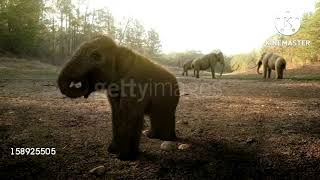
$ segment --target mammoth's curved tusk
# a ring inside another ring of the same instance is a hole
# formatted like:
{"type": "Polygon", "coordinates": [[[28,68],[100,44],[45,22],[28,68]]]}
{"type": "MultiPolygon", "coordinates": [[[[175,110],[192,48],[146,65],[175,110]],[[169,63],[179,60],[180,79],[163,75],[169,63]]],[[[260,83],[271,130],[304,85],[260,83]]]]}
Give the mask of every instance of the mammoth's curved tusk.
{"type": "Polygon", "coordinates": [[[82,86],[81,80],[80,82],[79,82],[73,85],[75,85],[75,88],[81,88],[82,86]]]}
{"type": "Polygon", "coordinates": [[[74,87],[78,89],[82,87],[82,82],[81,81],[77,83],[76,83],[72,81],[69,86],[69,88],[70,88],[74,87]]]}
{"type": "Polygon", "coordinates": [[[75,83],[72,81],[69,86],[69,88],[70,88],[74,87],[75,83]]]}

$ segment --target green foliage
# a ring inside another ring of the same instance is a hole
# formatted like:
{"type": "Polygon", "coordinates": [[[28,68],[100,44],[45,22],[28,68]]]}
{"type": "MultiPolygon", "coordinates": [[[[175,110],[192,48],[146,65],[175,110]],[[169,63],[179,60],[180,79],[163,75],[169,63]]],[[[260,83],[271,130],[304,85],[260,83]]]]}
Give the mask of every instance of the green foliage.
{"type": "Polygon", "coordinates": [[[125,35],[124,43],[128,46],[140,52],[143,52],[143,50],[145,42],[145,30],[143,25],[137,20],[133,20],[133,22],[129,22],[129,23],[126,30],[125,35]]]}
{"type": "Polygon", "coordinates": [[[259,57],[259,53],[255,51],[252,51],[252,52],[245,54],[237,54],[230,58],[229,65],[229,66],[231,69],[231,71],[245,71],[254,68],[259,57]]]}
{"type": "Polygon", "coordinates": [[[315,13],[308,13],[304,14],[299,32],[291,36],[286,36],[276,35],[268,39],[271,39],[292,41],[293,40],[311,40],[311,46],[296,46],[274,47],[264,47],[261,51],[268,51],[277,53],[281,55],[290,63],[294,65],[297,64],[304,64],[316,62],[320,62],[320,1],[317,1],[315,7],[315,13]]]}
{"type": "Polygon", "coordinates": [[[40,1],[36,0],[31,0],[27,1],[21,0],[12,0],[8,1],[4,1],[1,3],[0,10],[0,47],[3,51],[9,51],[16,54],[22,54],[33,55],[38,53],[37,49],[39,46],[40,37],[38,32],[41,31],[42,25],[40,22],[41,20],[41,10],[43,5],[40,1]]]}
{"type": "Polygon", "coordinates": [[[155,56],[159,55],[161,52],[161,42],[159,36],[159,35],[154,29],[150,29],[147,33],[146,44],[146,49],[147,53],[145,54],[147,54],[154,57],[155,56]]]}
{"type": "Polygon", "coordinates": [[[196,58],[201,57],[203,55],[200,51],[190,50],[191,51],[179,52],[175,53],[163,54],[159,59],[158,57],[158,61],[164,64],[175,66],[176,66],[183,67],[181,66],[185,63],[184,62],[195,59],[196,58]]]}
{"type": "Polygon", "coordinates": [[[0,3],[0,52],[9,52],[18,55],[26,55],[36,57],[42,57],[46,59],[51,59],[51,63],[56,64],[60,64],[75,51],[76,48],[84,41],[101,34],[106,34],[112,37],[123,45],[128,46],[148,56],[158,56],[161,52],[161,44],[159,35],[154,29],[146,30],[139,20],[132,19],[122,22],[117,22],[111,12],[106,8],[94,9],[90,9],[90,1],[80,0],[2,0],[0,3]]]}

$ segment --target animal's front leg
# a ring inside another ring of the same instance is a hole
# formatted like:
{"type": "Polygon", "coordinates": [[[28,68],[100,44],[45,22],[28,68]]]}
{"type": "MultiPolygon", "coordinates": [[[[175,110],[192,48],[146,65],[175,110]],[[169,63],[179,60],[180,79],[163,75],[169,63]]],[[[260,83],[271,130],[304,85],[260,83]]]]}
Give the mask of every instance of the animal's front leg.
{"type": "Polygon", "coordinates": [[[112,141],[108,148],[108,152],[110,153],[117,154],[119,153],[118,146],[118,142],[116,141],[117,137],[116,137],[118,133],[117,132],[117,128],[115,127],[119,126],[117,124],[119,121],[119,113],[120,107],[119,109],[120,103],[120,98],[118,97],[109,97],[108,95],[109,102],[111,106],[112,114],[112,141]]]}
{"type": "Polygon", "coordinates": [[[269,79],[271,77],[271,73],[272,69],[268,68],[268,72],[266,73],[269,75],[267,75],[269,79]]]}
{"type": "Polygon", "coordinates": [[[119,159],[124,160],[134,160],[138,154],[139,150],[139,145],[142,127],[143,125],[143,110],[139,106],[136,99],[125,98],[120,100],[119,110],[117,115],[118,117],[115,122],[114,127],[115,133],[114,140],[117,146],[118,154],[119,159]]]}
{"type": "Polygon", "coordinates": [[[215,66],[211,66],[212,79],[216,78],[215,77],[215,66]]]}
{"type": "Polygon", "coordinates": [[[197,68],[195,71],[196,73],[195,77],[196,75],[196,78],[199,78],[199,71],[201,71],[197,68]]]}
{"type": "Polygon", "coordinates": [[[267,75],[267,67],[265,65],[263,68],[263,78],[266,79],[267,75]]]}

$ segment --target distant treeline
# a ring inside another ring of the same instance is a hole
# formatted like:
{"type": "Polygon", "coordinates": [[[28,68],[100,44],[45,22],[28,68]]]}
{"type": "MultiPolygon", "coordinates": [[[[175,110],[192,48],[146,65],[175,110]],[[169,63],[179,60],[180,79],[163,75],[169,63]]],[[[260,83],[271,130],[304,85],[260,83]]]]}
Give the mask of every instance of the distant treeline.
{"type": "MultiPolygon", "coordinates": [[[[273,52],[278,54],[284,57],[287,61],[290,66],[302,65],[316,62],[320,62],[320,0],[315,3],[315,13],[306,13],[303,17],[301,23],[301,27],[299,31],[295,34],[291,36],[287,36],[275,35],[267,39],[262,49],[251,50],[253,51],[248,53],[230,55],[225,57],[226,65],[226,72],[233,71],[245,71],[254,68],[258,59],[259,59],[262,52],[273,52]],[[267,42],[273,40],[278,41],[282,41],[293,42],[299,40],[306,40],[311,42],[309,46],[305,46],[301,45],[291,46],[288,44],[285,46],[266,46],[267,42]]],[[[175,65],[180,66],[186,61],[194,58],[203,55],[201,52],[195,51],[189,51],[185,52],[168,54],[162,56],[162,62],[171,65],[175,65]]]]}
{"type": "Polygon", "coordinates": [[[276,35],[268,39],[268,41],[273,40],[277,40],[286,42],[290,43],[291,42],[297,44],[297,40],[306,40],[310,41],[310,46],[299,45],[293,46],[288,45],[284,46],[275,46],[271,47],[265,46],[263,50],[266,51],[270,51],[275,52],[285,57],[288,62],[294,64],[303,64],[316,62],[320,62],[320,1],[317,1],[315,5],[315,13],[308,13],[304,14],[303,18],[302,18],[300,30],[295,34],[291,36],[284,36],[276,35]]]}
{"type": "Polygon", "coordinates": [[[283,36],[278,34],[271,37],[267,39],[262,49],[255,51],[255,50],[250,53],[234,55],[231,61],[232,67],[236,69],[232,70],[247,70],[252,68],[255,64],[257,60],[262,52],[273,52],[278,54],[284,57],[289,65],[290,66],[294,66],[307,64],[311,63],[320,62],[320,0],[315,3],[315,13],[306,13],[302,18],[301,22],[301,26],[299,30],[296,34],[289,36],[283,36]],[[273,42],[271,41],[282,42],[284,43],[280,45],[268,45],[268,42],[273,42]],[[298,45],[299,41],[305,42],[305,40],[310,41],[310,45],[306,46],[303,44],[298,45]]]}
{"type": "Polygon", "coordinates": [[[157,56],[161,51],[161,45],[159,35],[154,29],[150,29],[146,30],[144,26],[137,20],[128,18],[117,21],[109,10],[105,8],[95,9],[90,8],[90,1],[86,0],[0,0],[0,53],[10,53],[14,55],[22,56],[37,57],[43,59],[47,59],[49,63],[57,64],[61,64],[82,42],[100,34],[107,34],[123,45],[128,46],[148,56],[157,56]]]}
{"type": "MultiPolygon", "coordinates": [[[[185,61],[199,57],[203,55],[200,51],[188,51],[176,53],[164,54],[161,51],[161,44],[159,34],[153,29],[145,29],[141,22],[135,19],[125,18],[117,21],[107,8],[92,9],[88,0],[0,0],[0,54],[6,53],[10,53],[16,56],[23,56],[38,57],[45,60],[50,63],[57,64],[62,64],[82,42],[100,34],[107,34],[123,45],[130,47],[143,54],[163,64],[174,66],[181,66],[185,61]]],[[[305,14],[302,19],[301,27],[298,33],[291,36],[274,35],[265,41],[276,40],[310,40],[311,46],[264,46],[262,49],[254,50],[250,53],[226,56],[226,72],[241,70],[247,70],[253,68],[261,53],[265,51],[274,52],[285,57],[290,65],[311,63],[320,61],[320,3],[318,0],[315,5],[315,12],[305,14]]]]}

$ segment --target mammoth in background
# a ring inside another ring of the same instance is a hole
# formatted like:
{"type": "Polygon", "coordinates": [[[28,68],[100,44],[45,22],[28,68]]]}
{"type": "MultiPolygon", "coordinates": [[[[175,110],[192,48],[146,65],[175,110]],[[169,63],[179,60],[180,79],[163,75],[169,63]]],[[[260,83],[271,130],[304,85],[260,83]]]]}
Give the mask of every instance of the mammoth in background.
{"type": "Polygon", "coordinates": [[[188,70],[191,70],[192,68],[192,64],[193,60],[190,60],[186,61],[183,65],[183,71],[182,75],[184,76],[184,75],[188,76],[188,70]]]}
{"type": "Polygon", "coordinates": [[[265,53],[267,52],[263,53],[257,64],[257,72],[258,74],[262,74],[262,73],[258,72],[262,64],[263,66],[263,79],[270,78],[271,74],[271,71],[274,70],[276,71],[276,79],[282,79],[283,77],[284,71],[286,67],[286,62],[284,58],[276,54],[272,53],[265,53]]]}
{"type": "Polygon", "coordinates": [[[102,89],[97,87],[102,85],[108,91],[107,96],[111,106],[112,116],[112,141],[107,151],[118,155],[121,160],[132,160],[136,158],[139,150],[139,143],[145,114],[150,116],[151,128],[144,133],[150,138],[154,138],[171,141],[176,139],[175,126],[175,115],[176,109],[179,99],[179,88],[175,76],[159,65],[125,47],[119,46],[110,38],[106,36],[100,36],[81,45],[70,60],[61,71],[58,78],[58,83],[61,93],[71,98],[88,97],[93,91],[102,89]]]}
{"type": "Polygon", "coordinates": [[[225,63],[224,62],[224,57],[222,52],[217,52],[219,53],[211,53],[203,56],[192,61],[192,67],[194,70],[194,76],[195,74],[196,78],[199,78],[199,71],[202,70],[206,70],[210,68],[211,69],[212,77],[213,78],[215,78],[215,67],[217,62],[221,63],[222,67],[220,75],[221,77],[223,72],[225,63]]]}

